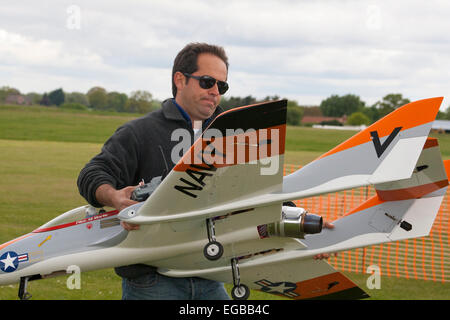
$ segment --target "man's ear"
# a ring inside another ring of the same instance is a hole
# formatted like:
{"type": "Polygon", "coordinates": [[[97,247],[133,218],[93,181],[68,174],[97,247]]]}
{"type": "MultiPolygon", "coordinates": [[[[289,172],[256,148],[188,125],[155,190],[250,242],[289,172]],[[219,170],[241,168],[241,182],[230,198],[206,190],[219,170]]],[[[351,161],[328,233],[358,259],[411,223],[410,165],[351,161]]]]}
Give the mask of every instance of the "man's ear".
{"type": "Polygon", "coordinates": [[[177,92],[179,90],[182,90],[186,85],[186,78],[181,72],[177,71],[174,75],[174,83],[177,88],[177,92]]]}

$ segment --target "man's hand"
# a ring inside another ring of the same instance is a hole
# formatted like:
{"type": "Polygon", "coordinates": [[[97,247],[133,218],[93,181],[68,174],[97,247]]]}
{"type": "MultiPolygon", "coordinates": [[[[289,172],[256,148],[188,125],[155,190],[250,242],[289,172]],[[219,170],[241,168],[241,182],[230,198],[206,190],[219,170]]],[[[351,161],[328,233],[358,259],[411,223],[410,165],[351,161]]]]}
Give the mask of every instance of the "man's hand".
{"type": "MultiPolygon", "coordinates": [[[[333,253],[322,253],[324,254],[319,254],[315,256],[314,255],[314,259],[318,260],[319,259],[329,259],[331,255],[335,255],[333,256],[337,257],[337,253],[331,254],[333,253]]],[[[332,229],[335,227],[332,223],[325,221],[323,225],[323,228],[332,229]]]]}
{"type": "Polygon", "coordinates": [[[123,221],[120,222],[120,223],[123,228],[128,231],[137,230],[141,229],[140,228],[140,225],[128,223],[123,221]]]}
{"type": "MultiPolygon", "coordinates": [[[[119,212],[125,208],[137,203],[139,203],[130,199],[132,193],[137,186],[131,186],[118,190],[108,184],[104,184],[97,188],[95,196],[96,194],[97,201],[104,205],[112,207],[119,211],[119,212]]],[[[122,221],[121,224],[123,228],[129,231],[135,230],[139,230],[139,225],[127,223],[122,221]]]]}

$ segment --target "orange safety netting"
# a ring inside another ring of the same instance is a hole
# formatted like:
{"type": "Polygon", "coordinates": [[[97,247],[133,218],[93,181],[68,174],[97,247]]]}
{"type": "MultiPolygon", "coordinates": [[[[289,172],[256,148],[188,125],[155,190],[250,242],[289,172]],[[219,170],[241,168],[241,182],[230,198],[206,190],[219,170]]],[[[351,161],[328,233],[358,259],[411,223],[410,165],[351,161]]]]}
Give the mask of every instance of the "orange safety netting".
{"type": "MultiPolygon", "coordinates": [[[[390,277],[398,277],[445,282],[450,282],[450,191],[450,187],[441,206],[429,236],[421,238],[411,239],[399,241],[341,252],[336,256],[329,259],[330,264],[340,270],[361,273],[368,273],[367,268],[374,265],[379,267],[382,275],[386,275],[390,277]]],[[[321,215],[325,221],[334,221],[375,194],[374,188],[369,186],[295,201],[296,205],[305,208],[310,212],[321,215]]],[[[284,174],[291,173],[298,169],[298,166],[284,165],[284,174]]]]}

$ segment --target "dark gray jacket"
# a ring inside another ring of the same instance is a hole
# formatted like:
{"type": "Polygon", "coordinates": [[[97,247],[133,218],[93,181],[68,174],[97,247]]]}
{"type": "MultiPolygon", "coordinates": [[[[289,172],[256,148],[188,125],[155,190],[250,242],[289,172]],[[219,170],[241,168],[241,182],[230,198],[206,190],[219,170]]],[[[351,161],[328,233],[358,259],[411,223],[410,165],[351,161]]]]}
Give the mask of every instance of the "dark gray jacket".
{"type": "MultiPolygon", "coordinates": [[[[194,134],[191,123],[182,114],[171,98],[162,102],[162,108],[127,123],[120,127],[116,131],[105,143],[100,153],[93,158],[80,172],[77,183],[81,195],[92,205],[96,207],[103,206],[95,199],[95,191],[101,184],[109,184],[118,189],[138,184],[143,178],[145,182],[150,182],[153,177],[164,176],[168,173],[166,167],[170,171],[175,165],[171,159],[172,148],[177,145],[180,141],[171,141],[172,132],[177,129],[182,128],[189,130],[192,138],[191,145],[194,141],[194,134]]],[[[155,269],[145,265],[133,265],[116,268],[116,273],[121,276],[130,278],[142,275],[155,269]]],[[[210,120],[216,117],[222,110],[219,106],[210,120]]],[[[204,130],[210,121],[205,121],[203,125],[204,130]]]]}

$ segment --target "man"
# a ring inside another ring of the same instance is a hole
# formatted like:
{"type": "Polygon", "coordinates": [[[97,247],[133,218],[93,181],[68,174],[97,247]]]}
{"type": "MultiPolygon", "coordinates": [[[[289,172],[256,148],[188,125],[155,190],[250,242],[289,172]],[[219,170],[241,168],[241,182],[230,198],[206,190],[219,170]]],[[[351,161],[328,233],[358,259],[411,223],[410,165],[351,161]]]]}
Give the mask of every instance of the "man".
{"type": "MultiPolygon", "coordinates": [[[[202,43],[191,43],[181,50],[175,59],[172,72],[172,89],[174,98],[166,100],[162,103],[162,108],[125,124],[110,137],[103,147],[101,153],[94,157],[81,171],[78,180],[79,193],[92,205],[97,207],[108,206],[121,210],[135,203],[130,197],[137,184],[142,180],[149,182],[152,178],[165,175],[176,164],[171,161],[171,151],[177,142],[171,140],[171,134],[176,129],[183,128],[189,131],[194,143],[194,131],[203,130],[222,110],[218,106],[221,96],[227,89],[228,59],[223,48],[202,43]]],[[[157,273],[156,268],[141,264],[115,268],[116,273],[123,278],[122,285],[124,299],[229,299],[222,283],[198,278],[170,278],[157,273]]],[[[139,225],[134,225],[122,222],[122,226],[129,231],[139,229],[139,225]]]]}

